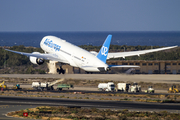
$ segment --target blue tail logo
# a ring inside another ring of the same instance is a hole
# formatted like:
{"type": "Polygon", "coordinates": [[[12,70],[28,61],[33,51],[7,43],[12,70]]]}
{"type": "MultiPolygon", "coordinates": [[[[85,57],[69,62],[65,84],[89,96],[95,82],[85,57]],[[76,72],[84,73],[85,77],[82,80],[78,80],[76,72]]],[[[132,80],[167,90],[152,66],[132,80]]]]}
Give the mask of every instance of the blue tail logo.
{"type": "Polygon", "coordinates": [[[105,63],[106,63],[107,56],[108,54],[109,48],[111,41],[112,35],[108,35],[105,41],[98,54],[97,57],[99,59],[105,63]]]}
{"type": "Polygon", "coordinates": [[[104,46],[102,46],[101,53],[101,55],[107,56],[108,52],[107,54],[108,51],[108,48],[104,46]]]}

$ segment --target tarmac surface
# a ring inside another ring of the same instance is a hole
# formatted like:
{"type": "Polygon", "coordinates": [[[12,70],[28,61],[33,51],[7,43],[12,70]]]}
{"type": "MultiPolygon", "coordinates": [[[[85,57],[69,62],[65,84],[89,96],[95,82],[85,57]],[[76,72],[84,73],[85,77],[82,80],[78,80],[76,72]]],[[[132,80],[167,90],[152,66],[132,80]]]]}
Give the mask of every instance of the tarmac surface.
{"type": "Polygon", "coordinates": [[[12,103],[2,102],[1,100],[0,105],[0,120],[28,120],[24,118],[17,118],[6,116],[7,113],[13,111],[17,111],[22,109],[33,108],[37,107],[37,105],[21,105],[21,103],[16,104],[18,103],[12,103]]]}
{"type": "Polygon", "coordinates": [[[23,118],[17,118],[5,116],[8,112],[22,110],[20,109],[34,108],[38,106],[59,106],[76,107],[87,108],[91,108],[108,109],[118,109],[120,110],[127,109],[130,111],[154,111],[158,112],[159,111],[166,111],[171,112],[180,113],[180,104],[176,104],[170,103],[172,104],[162,103],[149,103],[137,102],[119,101],[101,101],[83,100],[71,100],[67,99],[49,98],[43,98],[45,99],[39,98],[20,97],[18,97],[0,96],[0,119],[5,120],[26,120],[23,118]]]}
{"type": "MultiPolygon", "coordinates": [[[[131,111],[162,111],[166,110],[170,112],[176,112],[180,113],[180,104],[171,103],[150,103],[138,102],[120,101],[106,101],[100,100],[102,101],[96,100],[86,100],[72,99],[48,98],[38,98],[20,97],[14,97],[4,96],[0,96],[0,104],[9,105],[15,105],[24,106],[24,105],[28,106],[32,108],[32,106],[62,106],[73,107],[77,107],[94,108],[92,107],[107,109],[121,109],[119,110],[127,109],[131,111]]],[[[22,109],[18,108],[16,108],[20,110],[22,109]]]]}
{"type": "Polygon", "coordinates": [[[108,80],[119,81],[123,81],[142,82],[162,83],[175,83],[179,84],[180,82],[180,75],[178,74],[132,74],[128,75],[124,74],[63,74],[58,75],[60,74],[0,74],[0,78],[34,78],[58,78],[56,79],[63,78],[69,79],[86,80],[108,80]]]}

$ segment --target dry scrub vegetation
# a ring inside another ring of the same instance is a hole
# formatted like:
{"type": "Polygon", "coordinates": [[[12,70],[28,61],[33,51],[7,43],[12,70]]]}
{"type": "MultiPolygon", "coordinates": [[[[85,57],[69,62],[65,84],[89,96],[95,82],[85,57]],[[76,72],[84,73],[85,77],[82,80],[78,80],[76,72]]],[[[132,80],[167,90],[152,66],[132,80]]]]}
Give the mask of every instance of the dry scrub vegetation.
{"type": "Polygon", "coordinates": [[[66,99],[74,99],[91,100],[102,100],[119,101],[127,101],[144,102],[149,102],[166,103],[180,103],[180,95],[173,95],[175,94],[169,95],[165,95],[141,94],[135,94],[117,93],[110,93],[106,94],[100,93],[81,93],[83,92],[77,93],[70,92],[66,93],[57,93],[44,91],[42,92],[22,91],[18,91],[10,90],[8,91],[4,91],[0,92],[0,95],[7,96],[11,96],[28,97],[34,97],[49,98],[66,99]]]}
{"type": "Polygon", "coordinates": [[[24,110],[17,111],[8,113],[7,115],[9,116],[18,117],[24,117],[23,114],[23,113],[27,112],[28,113],[28,117],[27,118],[35,119],[52,120],[95,120],[134,120],[132,119],[141,120],[176,120],[180,119],[180,114],[176,113],[170,113],[166,111],[156,112],[142,112],[128,111],[127,109],[121,110],[100,109],[94,108],[72,108],[60,106],[56,107],[44,106],[40,106],[42,107],[31,108],[24,110]]]}

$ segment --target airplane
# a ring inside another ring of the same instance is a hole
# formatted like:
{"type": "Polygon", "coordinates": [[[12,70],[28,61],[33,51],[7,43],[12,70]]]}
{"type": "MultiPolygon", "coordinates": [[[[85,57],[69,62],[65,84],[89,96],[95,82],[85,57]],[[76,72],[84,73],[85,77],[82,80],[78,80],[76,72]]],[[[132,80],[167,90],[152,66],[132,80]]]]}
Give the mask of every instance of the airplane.
{"type": "Polygon", "coordinates": [[[29,53],[15,51],[7,49],[5,49],[5,50],[19,54],[28,56],[30,60],[33,64],[37,64],[40,65],[44,63],[44,60],[56,61],[61,63],[60,65],[60,69],[57,69],[57,72],[64,74],[65,72],[66,71],[62,69],[62,64],[68,64],[74,67],[78,67],[82,69],[88,73],[91,72],[100,72],[109,71],[111,68],[116,67],[127,67],[131,68],[138,67],[140,66],[130,65],[108,65],[105,61],[111,58],[117,58],[122,57],[124,58],[128,56],[132,56],[136,55],[140,56],[140,55],[152,52],[154,52],[169,49],[177,47],[177,46],[166,47],[153,49],[148,50],[134,51],[123,52],[109,53],[109,49],[112,37],[112,35],[108,35],[101,48],[99,52],[92,51],[90,52],[83,49],[68,42],[67,41],[57,37],[53,36],[46,36],[42,39],[40,43],[40,47],[44,50],[45,53],[41,53],[37,52],[29,53]]]}

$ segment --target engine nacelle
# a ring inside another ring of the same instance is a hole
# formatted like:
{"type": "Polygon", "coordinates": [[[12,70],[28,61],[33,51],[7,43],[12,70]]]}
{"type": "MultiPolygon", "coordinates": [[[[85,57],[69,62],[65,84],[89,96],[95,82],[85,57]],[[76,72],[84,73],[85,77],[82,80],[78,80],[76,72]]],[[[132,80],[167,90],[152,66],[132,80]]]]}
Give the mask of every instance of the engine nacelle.
{"type": "MultiPolygon", "coordinates": [[[[29,60],[30,58],[30,60],[33,64],[37,64],[40,65],[44,63],[44,60],[41,58],[34,57],[30,56],[29,60]]],[[[39,54],[39,52],[34,52],[31,54],[39,54]]]]}

